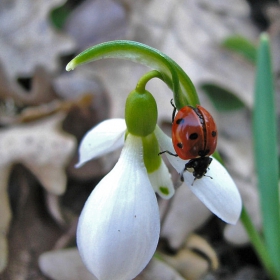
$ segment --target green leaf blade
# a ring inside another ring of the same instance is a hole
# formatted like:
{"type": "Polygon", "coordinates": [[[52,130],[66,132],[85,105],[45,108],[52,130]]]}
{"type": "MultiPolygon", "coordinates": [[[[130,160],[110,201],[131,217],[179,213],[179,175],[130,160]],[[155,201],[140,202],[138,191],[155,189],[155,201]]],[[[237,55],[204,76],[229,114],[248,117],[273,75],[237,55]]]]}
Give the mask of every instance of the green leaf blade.
{"type": "Polygon", "coordinates": [[[278,165],[277,136],[275,101],[271,58],[270,51],[270,43],[267,34],[261,36],[257,59],[257,66],[255,90],[255,103],[253,119],[254,150],[255,156],[255,163],[258,180],[258,185],[260,196],[261,207],[263,216],[263,230],[267,248],[277,274],[280,275],[280,214],[279,210],[278,165]]]}

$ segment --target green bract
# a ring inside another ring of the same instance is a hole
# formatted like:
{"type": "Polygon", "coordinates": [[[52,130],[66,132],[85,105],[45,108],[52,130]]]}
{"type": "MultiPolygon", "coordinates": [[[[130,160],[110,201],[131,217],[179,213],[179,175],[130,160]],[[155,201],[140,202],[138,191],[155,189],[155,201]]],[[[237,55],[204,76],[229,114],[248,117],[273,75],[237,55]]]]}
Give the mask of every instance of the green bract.
{"type": "Polygon", "coordinates": [[[151,93],[145,90],[140,92],[133,90],[129,95],[126,101],[125,112],[125,119],[127,127],[128,132],[136,136],[144,137],[152,133],[155,129],[157,121],[157,107],[156,102],[154,98],[151,93]]]}

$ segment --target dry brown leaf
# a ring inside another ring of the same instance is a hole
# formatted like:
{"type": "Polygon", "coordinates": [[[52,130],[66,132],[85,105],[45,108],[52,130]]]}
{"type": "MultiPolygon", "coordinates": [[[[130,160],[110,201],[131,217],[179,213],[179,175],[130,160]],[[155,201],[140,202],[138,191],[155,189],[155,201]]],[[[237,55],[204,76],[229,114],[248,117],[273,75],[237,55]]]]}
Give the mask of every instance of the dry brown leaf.
{"type": "Polygon", "coordinates": [[[127,29],[127,19],[125,10],[118,1],[108,0],[88,0],[82,2],[71,14],[67,20],[65,26],[66,31],[76,40],[78,49],[80,51],[99,43],[107,41],[114,40],[121,38],[125,38],[127,29]]]}
{"type": "Polygon", "coordinates": [[[59,66],[57,59],[59,55],[70,53],[74,51],[74,41],[68,36],[59,32],[53,28],[49,20],[49,13],[54,8],[65,3],[65,0],[15,0],[13,1],[1,1],[0,6],[0,47],[1,51],[0,55],[0,59],[4,65],[10,80],[14,80],[16,76],[27,77],[32,77],[36,66],[40,65],[44,65],[48,71],[53,72],[57,70],[59,66]]]}
{"type": "Polygon", "coordinates": [[[28,279],[45,280],[38,268],[38,258],[40,254],[51,249],[56,240],[62,233],[62,229],[52,222],[44,206],[44,195],[45,191],[41,189],[35,177],[24,166],[17,164],[13,169],[10,177],[9,187],[9,191],[11,202],[11,206],[13,210],[13,220],[10,226],[8,238],[9,242],[9,262],[7,268],[0,275],[0,280],[23,280],[28,279]]]}
{"type": "MultiPolygon", "coordinates": [[[[251,120],[248,116],[248,109],[243,109],[235,112],[220,113],[216,118],[218,127],[221,132],[218,145],[219,152],[223,155],[224,162],[230,174],[234,175],[234,179],[242,198],[242,201],[251,217],[252,221],[259,230],[261,229],[261,215],[258,195],[258,191],[256,187],[256,179],[254,173],[254,166],[251,131],[251,120]]],[[[236,225],[226,225],[224,233],[225,239],[231,243],[237,245],[244,245],[249,242],[249,238],[240,220],[236,225]]]]}
{"type": "MultiPolygon", "coordinates": [[[[17,107],[21,107],[31,105],[38,105],[43,103],[52,101],[53,99],[57,99],[58,97],[54,91],[51,82],[50,76],[44,68],[39,66],[35,68],[30,90],[25,89],[17,83],[9,79],[8,78],[4,69],[4,67],[0,62],[0,98],[1,102],[7,103],[10,101],[12,101],[14,107],[14,112],[9,112],[15,114],[17,107]]],[[[1,112],[1,115],[9,114],[3,110],[5,112],[1,112]]]]}
{"type": "Polygon", "coordinates": [[[76,100],[70,101],[72,100],[55,100],[49,103],[48,103],[33,107],[28,107],[21,112],[16,118],[16,122],[21,123],[33,121],[52,115],[58,112],[67,112],[74,108],[78,108],[82,110],[86,108],[90,107],[91,103],[92,103],[93,97],[91,94],[85,94],[80,98],[76,100]]]}
{"type": "MultiPolygon", "coordinates": [[[[240,188],[240,192],[249,215],[250,215],[251,219],[257,230],[261,232],[262,226],[262,221],[260,209],[259,196],[257,191],[255,188],[251,178],[241,177],[235,179],[236,183],[240,188]]],[[[239,246],[243,246],[250,243],[249,237],[241,221],[238,221],[236,225],[227,224],[224,230],[224,238],[232,244],[239,246]]]]}
{"type": "Polygon", "coordinates": [[[182,185],[181,187],[177,189],[175,194],[172,199],[170,207],[168,212],[162,224],[161,237],[167,239],[170,246],[175,250],[179,248],[184,244],[187,237],[192,232],[196,229],[201,226],[211,217],[211,213],[206,207],[191,191],[186,185],[182,185]]]}
{"type": "Polygon", "coordinates": [[[200,252],[204,255],[207,256],[208,262],[209,260],[209,265],[211,270],[215,270],[218,269],[219,265],[219,261],[216,253],[212,247],[211,247],[207,241],[198,235],[194,234],[191,234],[187,239],[185,244],[185,248],[196,252],[200,252]]]}
{"type": "MultiPolygon", "coordinates": [[[[47,276],[54,280],[74,280],[78,279],[89,280],[94,280],[96,279],[86,268],[82,262],[81,258],[76,248],[72,248],[70,249],[66,249],[47,252],[42,254],[39,259],[39,265],[42,272],[47,276]]],[[[174,269],[165,263],[154,258],[139,276],[136,277],[135,280],[184,280],[184,278],[177,273],[174,269]]]]}
{"type": "Polygon", "coordinates": [[[0,271],[3,270],[7,263],[7,255],[6,238],[11,218],[11,214],[7,192],[8,181],[11,169],[15,163],[20,163],[29,169],[37,178],[47,192],[56,195],[60,195],[65,192],[66,184],[66,179],[65,168],[69,162],[76,148],[76,139],[71,135],[64,132],[59,128],[66,115],[60,113],[39,121],[21,125],[12,126],[0,131],[0,175],[1,179],[0,186],[0,241],[3,251],[0,252],[0,271]]]}
{"type": "Polygon", "coordinates": [[[43,68],[39,67],[36,68],[32,84],[31,90],[28,92],[19,87],[17,83],[8,81],[2,68],[0,66],[0,99],[3,103],[0,118],[0,123],[3,125],[33,121],[53,114],[59,111],[68,111],[74,107],[78,107],[82,109],[85,107],[90,107],[93,98],[93,94],[86,94],[82,95],[79,91],[79,97],[71,100],[62,100],[55,92],[52,86],[51,81],[49,76],[43,68]],[[12,108],[6,107],[11,103],[12,108]],[[16,112],[21,109],[20,113],[16,112]]]}
{"type": "Polygon", "coordinates": [[[185,280],[177,271],[166,263],[155,258],[153,258],[148,265],[139,276],[136,277],[135,280],[171,280],[169,279],[176,280],[185,280]]]}
{"type": "Polygon", "coordinates": [[[189,280],[197,280],[210,271],[216,270],[219,264],[217,256],[215,252],[205,239],[197,235],[190,235],[186,241],[184,248],[179,251],[175,256],[169,256],[164,254],[160,254],[161,258],[168,264],[174,268],[177,271],[184,277],[189,280]]]}
{"type": "Polygon", "coordinates": [[[85,127],[85,122],[87,126],[86,130],[78,132],[71,131],[72,134],[76,135],[79,139],[94,125],[101,121],[110,117],[111,106],[107,90],[101,81],[92,75],[88,75],[88,72],[84,71],[84,67],[80,67],[74,71],[65,73],[54,79],[54,87],[59,96],[66,100],[75,100],[79,98],[83,95],[88,95],[88,94],[93,96],[93,102],[87,107],[81,108],[83,109],[80,113],[76,112],[79,110],[74,110],[66,117],[71,119],[70,123],[68,126],[69,130],[74,127],[85,127]]]}
{"type": "Polygon", "coordinates": [[[47,276],[54,280],[75,280],[79,279],[88,280],[97,280],[97,278],[92,275],[86,268],[83,263],[79,254],[77,248],[70,248],[72,249],[67,249],[47,252],[42,254],[39,259],[39,266],[42,272],[47,276]]]}

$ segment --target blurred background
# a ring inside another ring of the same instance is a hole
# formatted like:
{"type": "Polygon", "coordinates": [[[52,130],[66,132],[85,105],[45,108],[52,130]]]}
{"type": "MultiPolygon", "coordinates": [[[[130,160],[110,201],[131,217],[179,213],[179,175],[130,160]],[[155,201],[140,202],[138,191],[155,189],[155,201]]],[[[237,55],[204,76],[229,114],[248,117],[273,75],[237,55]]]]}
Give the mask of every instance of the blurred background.
{"type": "MultiPolygon", "coordinates": [[[[88,163],[80,169],[73,168],[78,159],[77,151],[79,143],[86,132],[97,123],[108,118],[123,117],[126,97],[134,88],[139,78],[150,69],[128,61],[109,59],[87,64],[71,72],[65,72],[65,65],[77,54],[86,48],[105,41],[123,39],[138,41],[159,49],[177,62],[191,78],[197,89],[202,105],[208,109],[216,120],[219,132],[218,150],[238,186],[243,200],[257,228],[261,230],[258,196],[256,189],[252,154],[251,117],[253,102],[255,61],[258,39],[261,31],[267,31],[271,38],[277,102],[279,103],[280,51],[280,10],[279,1],[235,0],[137,0],[0,0],[0,9],[0,280],[7,280],[53,280],[95,279],[82,264],[76,248],[75,235],[78,216],[88,196],[98,182],[115,164],[119,155],[118,151],[88,163]]],[[[162,231],[157,255],[136,280],[222,279],[268,279],[248,241],[248,238],[240,222],[236,226],[227,225],[217,218],[183,185],[170,201],[159,200],[162,222],[162,231]]],[[[172,109],[170,105],[171,93],[162,81],[150,81],[147,88],[156,97],[159,113],[158,123],[170,134],[172,109]]],[[[174,185],[179,185],[178,175],[173,172],[174,185]]]]}

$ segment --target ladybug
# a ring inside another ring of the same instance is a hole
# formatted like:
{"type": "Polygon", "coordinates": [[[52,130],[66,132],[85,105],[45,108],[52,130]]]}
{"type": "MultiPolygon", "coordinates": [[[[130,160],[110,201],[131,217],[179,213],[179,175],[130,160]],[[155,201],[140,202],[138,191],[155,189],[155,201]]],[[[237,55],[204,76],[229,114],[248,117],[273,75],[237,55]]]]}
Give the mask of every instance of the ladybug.
{"type": "Polygon", "coordinates": [[[161,152],[162,154],[166,152],[174,156],[177,156],[184,160],[190,160],[186,163],[181,175],[181,179],[183,182],[183,172],[187,170],[192,173],[195,178],[194,180],[202,178],[207,172],[207,170],[212,160],[209,156],[213,154],[217,145],[217,128],[214,120],[210,113],[206,109],[199,105],[195,107],[189,106],[185,106],[180,109],[175,116],[176,110],[177,110],[171,99],[171,103],[174,108],[172,119],[172,141],[176,154],[166,151],[161,152]]]}

